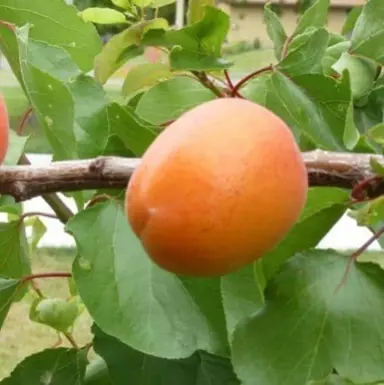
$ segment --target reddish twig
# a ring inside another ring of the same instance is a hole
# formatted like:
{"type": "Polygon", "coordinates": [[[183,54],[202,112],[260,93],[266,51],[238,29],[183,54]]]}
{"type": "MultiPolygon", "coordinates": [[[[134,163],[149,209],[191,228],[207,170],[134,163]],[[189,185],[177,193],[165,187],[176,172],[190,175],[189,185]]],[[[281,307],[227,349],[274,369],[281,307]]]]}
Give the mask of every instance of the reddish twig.
{"type": "Polygon", "coordinates": [[[230,90],[229,95],[230,96],[234,96],[245,99],[244,98],[237,90],[236,90],[231,78],[230,77],[229,72],[226,70],[224,70],[224,74],[226,79],[227,84],[230,90]]]}
{"type": "Polygon", "coordinates": [[[24,128],[29,119],[31,114],[33,110],[32,107],[30,107],[23,113],[21,121],[17,129],[17,133],[20,137],[21,136],[24,128]]]}
{"type": "Polygon", "coordinates": [[[243,85],[257,76],[265,72],[271,71],[273,70],[273,66],[271,63],[271,65],[264,67],[260,69],[249,74],[242,79],[235,85],[234,86],[232,90],[231,95],[234,96],[238,93],[239,90],[243,85]]]}
{"type": "Polygon", "coordinates": [[[161,127],[166,127],[175,121],[176,120],[171,120],[167,121],[163,123],[160,124],[161,127]]]}
{"type": "Polygon", "coordinates": [[[23,277],[22,281],[20,282],[23,284],[32,281],[36,279],[47,278],[67,278],[72,277],[72,274],[68,272],[50,272],[46,273],[41,273],[33,274],[23,277]]]}
{"type": "Polygon", "coordinates": [[[348,275],[353,262],[365,251],[366,251],[369,246],[381,236],[384,234],[384,225],[380,230],[374,233],[361,247],[351,254],[348,260],[347,266],[346,268],[343,276],[335,291],[335,294],[345,283],[348,275]]]}
{"type": "Polygon", "coordinates": [[[224,70],[224,74],[228,85],[231,90],[232,91],[234,87],[234,85],[229,75],[229,72],[226,70],[224,70]]]}
{"type": "Polygon", "coordinates": [[[102,202],[106,200],[116,200],[114,197],[107,194],[102,194],[94,196],[91,200],[90,200],[86,206],[86,210],[87,209],[93,206],[98,203],[102,202]]]}
{"type": "Polygon", "coordinates": [[[14,32],[16,29],[16,25],[3,20],[0,20],[0,24],[4,26],[10,30],[14,32]]]}
{"type": "Polygon", "coordinates": [[[351,195],[352,200],[353,199],[354,203],[367,201],[367,198],[372,194],[369,194],[370,190],[375,190],[376,186],[382,182],[384,177],[380,177],[375,175],[375,176],[370,177],[363,180],[356,185],[352,190],[351,195]]]}

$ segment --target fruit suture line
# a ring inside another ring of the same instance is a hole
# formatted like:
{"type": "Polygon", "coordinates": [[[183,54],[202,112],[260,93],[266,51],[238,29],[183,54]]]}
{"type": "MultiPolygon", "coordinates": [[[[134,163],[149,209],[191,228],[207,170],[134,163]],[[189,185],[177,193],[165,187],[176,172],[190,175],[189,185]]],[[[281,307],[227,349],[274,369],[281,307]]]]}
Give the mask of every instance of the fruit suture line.
{"type": "MultiPolygon", "coordinates": [[[[140,158],[106,157],[100,157],[95,159],[64,161],[54,162],[47,166],[26,165],[10,166],[0,166],[0,195],[12,195],[16,201],[24,201],[43,194],[58,192],[76,191],[90,189],[115,188],[125,188],[133,172],[140,163],[140,158]]],[[[376,176],[371,172],[370,159],[373,157],[382,162],[382,155],[328,152],[316,150],[302,153],[308,173],[309,186],[325,186],[352,189],[364,180],[376,176]]],[[[384,194],[384,180],[377,181],[366,194],[371,198],[384,194]]]]}

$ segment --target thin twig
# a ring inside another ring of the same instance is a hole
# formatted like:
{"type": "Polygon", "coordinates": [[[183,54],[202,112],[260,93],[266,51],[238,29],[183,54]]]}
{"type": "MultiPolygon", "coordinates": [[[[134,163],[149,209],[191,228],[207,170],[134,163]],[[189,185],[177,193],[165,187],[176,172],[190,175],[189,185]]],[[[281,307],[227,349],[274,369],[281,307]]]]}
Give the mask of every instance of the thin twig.
{"type": "Polygon", "coordinates": [[[54,219],[58,219],[58,217],[54,214],[47,213],[41,212],[26,212],[20,216],[19,221],[21,222],[25,219],[32,216],[41,216],[54,219]]]}
{"type": "Polygon", "coordinates": [[[199,80],[202,85],[209,89],[217,96],[221,98],[226,96],[226,94],[222,91],[210,80],[205,72],[193,71],[191,71],[194,76],[199,80]]]}
{"type": "Polygon", "coordinates": [[[107,194],[101,194],[94,196],[88,203],[85,208],[87,209],[93,206],[98,203],[108,200],[115,200],[115,198],[107,194]]]}
{"type": "Polygon", "coordinates": [[[31,284],[32,288],[35,292],[40,298],[44,298],[44,296],[42,292],[35,281],[33,280],[31,280],[31,284]]]}
{"type": "Polygon", "coordinates": [[[269,65],[251,73],[246,76],[242,79],[235,85],[234,86],[232,90],[232,96],[235,96],[239,90],[243,85],[257,76],[263,73],[274,70],[273,69],[273,65],[269,65]]]}
{"type": "MultiPolygon", "coordinates": [[[[51,208],[55,213],[61,222],[65,224],[70,218],[74,216],[74,214],[55,192],[59,190],[49,192],[45,194],[43,190],[41,194],[34,195],[30,197],[26,197],[26,199],[21,199],[18,201],[26,200],[35,196],[40,195],[51,208]]],[[[20,158],[18,164],[22,165],[34,167],[24,153],[20,158]]],[[[17,194],[22,191],[17,184],[17,181],[13,187],[15,190],[16,195],[10,193],[13,197],[17,198],[17,194]]],[[[3,182],[1,176],[1,171],[0,174],[0,189],[1,191],[1,186],[3,182]]]]}
{"type": "Polygon", "coordinates": [[[67,278],[72,277],[72,274],[68,272],[49,272],[45,273],[39,273],[33,274],[23,277],[21,282],[24,283],[37,279],[56,278],[67,278]]]}
{"type": "Polygon", "coordinates": [[[235,90],[235,87],[233,83],[231,78],[230,77],[229,72],[226,70],[224,70],[224,74],[227,82],[227,84],[230,90],[229,95],[231,96],[235,96],[241,98],[245,98],[237,91],[239,90],[235,90]]]}
{"type": "Polygon", "coordinates": [[[67,333],[63,333],[63,334],[72,346],[73,348],[78,349],[79,349],[79,347],[75,340],[74,339],[71,333],[65,332],[67,333]]]}
{"type": "Polygon", "coordinates": [[[229,75],[229,74],[228,70],[224,70],[224,73],[227,83],[231,90],[232,91],[234,87],[234,85],[229,75]]]}
{"type": "Polygon", "coordinates": [[[384,225],[379,231],[374,233],[362,246],[353,252],[350,256],[343,276],[335,291],[335,294],[346,282],[346,280],[352,265],[361,254],[367,250],[370,245],[384,234],[384,225]]]}
{"type": "Polygon", "coordinates": [[[30,106],[23,114],[21,120],[21,121],[17,129],[17,133],[20,137],[22,135],[23,131],[24,128],[33,110],[30,106]]]}

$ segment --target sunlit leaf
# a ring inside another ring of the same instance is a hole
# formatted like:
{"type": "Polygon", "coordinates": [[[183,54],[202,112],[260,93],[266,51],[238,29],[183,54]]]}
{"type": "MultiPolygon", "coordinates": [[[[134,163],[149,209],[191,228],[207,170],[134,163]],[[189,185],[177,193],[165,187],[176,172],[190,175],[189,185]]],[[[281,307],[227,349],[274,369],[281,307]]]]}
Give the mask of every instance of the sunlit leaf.
{"type": "Polygon", "coordinates": [[[101,203],[79,213],[68,222],[66,228],[75,238],[79,254],[73,264],[73,272],[76,285],[84,304],[98,326],[105,332],[143,353],[165,358],[186,358],[199,348],[213,353],[225,351],[225,347],[217,331],[211,327],[210,323],[181,282],[176,276],[165,271],[152,263],[144,251],[140,242],[130,228],[122,207],[116,201],[101,203]]]}

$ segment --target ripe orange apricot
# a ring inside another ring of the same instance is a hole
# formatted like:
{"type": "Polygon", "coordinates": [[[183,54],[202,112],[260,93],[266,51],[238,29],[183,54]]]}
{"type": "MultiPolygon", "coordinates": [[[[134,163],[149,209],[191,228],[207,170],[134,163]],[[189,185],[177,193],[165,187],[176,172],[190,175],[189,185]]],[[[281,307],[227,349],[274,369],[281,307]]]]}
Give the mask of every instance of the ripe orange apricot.
{"type": "Polygon", "coordinates": [[[126,191],[126,213],[130,224],[151,259],[162,268],[179,275],[200,276],[215,276],[227,274],[263,256],[280,242],[296,222],[305,204],[308,187],[307,173],[300,151],[288,126],[277,116],[265,108],[248,100],[235,98],[222,98],[203,103],[185,113],[162,132],[146,151],[139,166],[132,175],[126,191]]]}
{"type": "Polygon", "coordinates": [[[8,149],[9,141],[9,122],[8,113],[5,101],[2,95],[0,93],[0,163],[3,163],[4,160],[8,149]]]}

